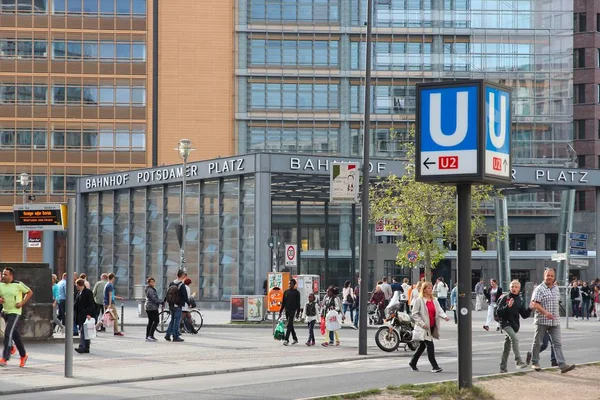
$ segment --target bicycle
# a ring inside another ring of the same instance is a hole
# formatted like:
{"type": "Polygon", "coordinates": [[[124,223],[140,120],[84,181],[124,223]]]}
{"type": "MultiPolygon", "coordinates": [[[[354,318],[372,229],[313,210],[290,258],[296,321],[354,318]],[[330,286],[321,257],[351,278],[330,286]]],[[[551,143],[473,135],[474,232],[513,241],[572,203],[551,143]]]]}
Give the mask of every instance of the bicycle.
{"type": "MultiPolygon", "coordinates": [[[[190,309],[189,314],[192,324],[191,329],[185,322],[183,316],[180,324],[180,333],[196,333],[202,328],[203,324],[203,316],[198,308],[190,309]]],[[[165,309],[159,313],[159,321],[158,325],[156,329],[158,333],[165,333],[169,325],[171,317],[170,309],[165,309]]]]}

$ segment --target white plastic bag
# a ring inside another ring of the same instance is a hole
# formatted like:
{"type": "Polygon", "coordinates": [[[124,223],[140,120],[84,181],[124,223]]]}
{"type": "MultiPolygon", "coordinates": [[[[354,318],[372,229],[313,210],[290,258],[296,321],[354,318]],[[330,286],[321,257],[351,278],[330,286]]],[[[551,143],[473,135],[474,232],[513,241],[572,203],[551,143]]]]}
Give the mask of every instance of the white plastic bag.
{"type": "Polygon", "coordinates": [[[424,341],[426,336],[425,329],[417,325],[416,324],[412,333],[412,340],[415,341],[424,341]]]}
{"type": "Polygon", "coordinates": [[[96,338],[96,332],[95,323],[94,319],[89,318],[87,318],[83,325],[83,329],[84,339],[87,340],[91,340],[96,338]]]}
{"type": "Polygon", "coordinates": [[[341,329],[341,326],[339,320],[339,315],[336,310],[330,310],[326,315],[326,326],[327,330],[331,331],[335,331],[341,329]]]}

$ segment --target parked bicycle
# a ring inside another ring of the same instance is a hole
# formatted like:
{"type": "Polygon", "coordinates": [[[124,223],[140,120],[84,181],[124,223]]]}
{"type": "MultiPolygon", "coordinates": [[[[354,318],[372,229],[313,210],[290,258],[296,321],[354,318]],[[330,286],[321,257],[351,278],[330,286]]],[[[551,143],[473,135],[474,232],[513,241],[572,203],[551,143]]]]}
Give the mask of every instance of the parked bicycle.
{"type": "MultiPolygon", "coordinates": [[[[196,334],[202,328],[203,324],[203,317],[199,308],[193,307],[189,312],[187,316],[182,318],[180,326],[180,332],[185,333],[196,334]]],[[[169,325],[171,317],[170,309],[163,309],[159,315],[159,322],[158,326],[156,330],[160,333],[165,333],[169,325]]]]}

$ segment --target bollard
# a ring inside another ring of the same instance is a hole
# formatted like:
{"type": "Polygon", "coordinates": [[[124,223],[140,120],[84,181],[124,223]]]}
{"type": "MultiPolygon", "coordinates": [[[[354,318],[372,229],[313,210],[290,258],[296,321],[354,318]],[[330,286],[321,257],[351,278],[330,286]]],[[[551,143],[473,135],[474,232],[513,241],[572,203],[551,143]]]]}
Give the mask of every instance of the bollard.
{"type": "Polygon", "coordinates": [[[121,307],[121,325],[120,329],[122,333],[124,330],[124,305],[122,302],[121,307]]]}

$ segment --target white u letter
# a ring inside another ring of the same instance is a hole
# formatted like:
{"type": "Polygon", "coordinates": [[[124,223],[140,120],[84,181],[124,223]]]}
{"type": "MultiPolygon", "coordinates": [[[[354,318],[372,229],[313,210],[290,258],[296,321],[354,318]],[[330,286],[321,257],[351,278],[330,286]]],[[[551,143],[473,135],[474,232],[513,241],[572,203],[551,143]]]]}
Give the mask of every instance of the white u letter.
{"type": "Polygon", "coordinates": [[[448,135],[442,132],[441,125],[442,114],[441,103],[441,93],[436,93],[430,94],[430,133],[433,141],[440,146],[447,147],[452,147],[461,143],[466,137],[468,129],[468,92],[457,92],[456,109],[456,128],[454,132],[448,135]]]}
{"type": "Polygon", "coordinates": [[[506,140],[506,114],[507,102],[506,96],[500,96],[500,131],[498,135],[496,135],[495,128],[495,95],[493,92],[489,92],[489,98],[488,111],[490,139],[493,145],[497,148],[502,148],[506,140]]]}

